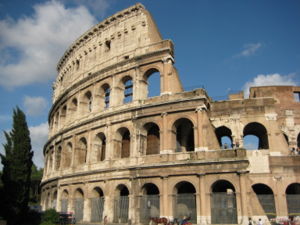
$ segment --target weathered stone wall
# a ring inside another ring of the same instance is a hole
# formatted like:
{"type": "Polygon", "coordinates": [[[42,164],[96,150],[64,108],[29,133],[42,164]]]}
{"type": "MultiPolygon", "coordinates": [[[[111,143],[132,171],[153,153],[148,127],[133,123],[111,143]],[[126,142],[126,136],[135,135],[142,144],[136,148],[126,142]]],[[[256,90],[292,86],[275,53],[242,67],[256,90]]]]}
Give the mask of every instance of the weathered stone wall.
{"type": "Polygon", "coordinates": [[[84,216],[77,221],[89,222],[95,219],[94,198],[105,200],[98,223],[106,216],[109,223],[118,223],[120,218],[135,224],[147,224],[149,218],[143,217],[143,210],[150,215],[154,215],[171,219],[179,215],[179,211],[190,215],[193,223],[202,224],[220,223],[215,218],[226,215],[227,223],[248,224],[248,217],[263,218],[268,223],[268,217],[286,217],[290,214],[286,197],[290,194],[290,190],[297,190],[300,181],[299,156],[289,150],[297,147],[300,133],[299,102],[294,101],[294,93],[299,91],[300,87],[256,87],[251,89],[249,99],[244,99],[242,93],[232,95],[228,101],[212,101],[203,88],[184,92],[174,64],[172,41],[163,40],[149,12],[142,5],[137,4],[112,16],[90,29],[71,45],[58,64],[58,76],[54,86],[53,105],[49,113],[49,138],[44,148],[45,166],[42,184],[42,203],[43,209],[54,207],[59,211],[81,212],[84,216]],[[160,96],[149,96],[150,89],[149,76],[158,76],[160,81],[160,96]],[[259,198],[263,193],[272,197],[274,208],[272,212],[266,212],[259,198]],[[246,150],[244,140],[247,135],[256,136],[259,141],[255,150],[246,150]],[[214,197],[231,196],[224,208],[214,205],[214,197]],[[142,199],[155,198],[158,205],[145,204],[142,199]],[[222,141],[225,136],[232,142],[229,146],[222,141]],[[125,199],[126,207],[118,205],[121,198],[125,199]],[[121,207],[127,210],[122,218],[120,213],[121,207]],[[180,203],[185,195],[189,203],[180,203]],[[217,214],[220,209],[227,213],[217,214]]]}

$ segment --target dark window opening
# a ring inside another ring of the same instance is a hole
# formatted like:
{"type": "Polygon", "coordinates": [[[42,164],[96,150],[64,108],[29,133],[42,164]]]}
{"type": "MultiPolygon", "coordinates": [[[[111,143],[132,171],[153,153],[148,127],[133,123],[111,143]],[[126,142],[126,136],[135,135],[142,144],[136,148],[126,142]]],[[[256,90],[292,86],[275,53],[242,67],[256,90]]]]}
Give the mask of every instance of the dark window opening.
{"type": "Polygon", "coordinates": [[[183,118],[178,120],[177,120],[174,125],[175,125],[176,141],[176,152],[181,152],[194,151],[194,133],[193,124],[190,120],[183,118]]]}
{"type": "Polygon", "coordinates": [[[220,126],[222,127],[218,127],[215,131],[220,147],[223,149],[233,148],[234,146],[233,147],[232,137],[232,133],[230,129],[224,126],[220,126]]]}
{"type": "MultiPolygon", "coordinates": [[[[269,149],[268,136],[266,128],[261,124],[256,122],[253,122],[246,125],[243,132],[245,137],[248,135],[252,135],[252,141],[250,138],[249,142],[251,146],[257,146],[256,150],[257,149],[269,149]],[[258,142],[258,144],[255,143],[258,142]],[[259,141],[256,141],[257,140],[259,141]]],[[[248,147],[245,144],[246,143],[247,145],[247,141],[244,140],[244,147],[248,147]]]]}
{"type": "Polygon", "coordinates": [[[132,79],[130,78],[126,78],[128,79],[124,80],[124,103],[128,103],[132,101],[133,93],[133,86],[132,79]]]}
{"type": "Polygon", "coordinates": [[[146,124],[145,127],[147,130],[147,132],[146,155],[157,154],[159,154],[160,150],[160,139],[159,128],[156,124],[152,123],[148,123],[150,124],[146,124]]]}
{"type": "Polygon", "coordinates": [[[121,158],[128,158],[130,155],[130,134],[128,130],[126,130],[122,136],[122,141],[121,154],[121,158]]]}
{"type": "Polygon", "coordinates": [[[111,41],[107,40],[105,43],[105,44],[106,49],[104,50],[109,51],[111,48],[111,41]]]}
{"type": "Polygon", "coordinates": [[[104,84],[106,85],[102,85],[104,86],[102,87],[104,92],[104,107],[107,108],[109,107],[110,101],[110,88],[108,84],[104,84]]]}
{"type": "Polygon", "coordinates": [[[273,192],[271,188],[264,184],[256,184],[252,186],[252,188],[256,195],[260,204],[268,218],[270,219],[276,217],[276,213],[275,202],[273,192]]]}
{"type": "Polygon", "coordinates": [[[148,88],[148,92],[147,97],[161,96],[160,95],[160,72],[156,69],[149,69],[145,74],[145,79],[147,82],[148,88]]]}
{"type": "Polygon", "coordinates": [[[300,102],[300,92],[294,92],[294,98],[295,102],[300,102]]]}

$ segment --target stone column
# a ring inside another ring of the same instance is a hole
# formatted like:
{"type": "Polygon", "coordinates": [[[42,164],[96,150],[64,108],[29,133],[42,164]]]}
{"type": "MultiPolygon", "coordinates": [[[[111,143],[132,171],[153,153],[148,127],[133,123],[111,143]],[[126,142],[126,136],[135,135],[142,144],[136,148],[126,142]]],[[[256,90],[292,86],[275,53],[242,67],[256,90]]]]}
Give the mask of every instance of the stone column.
{"type": "Polygon", "coordinates": [[[239,174],[240,194],[241,200],[241,224],[248,224],[248,220],[249,214],[247,208],[247,206],[248,202],[246,189],[248,186],[246,182],[246,173],[248,172],[244,171],[246,172],[241,172],[237,173],[239,174]]]}
{"type": "Polygon", "coordinates": [[[285,191],[283,183],[286,183],[282,180],[284,180],[284,177],[280,176],[274,176],[275,181],[275,185],[274,198],[276,210],[277,217],[283,217],[288,218],[288,208],[286,198],[285,191]]]}
{"type": "Polygon", "coordinates": [[[88,197],[90,196],[85,196],[84,198],[84,202],[83,217],[83,221],[90,222],[91,220],[91,201],[88,197]]]}
{"type": "Polygon", "coordinates": [[[171,214],[170,215],[169,208],[171,204],[170,205],[170,200],[168,190],[168,177],[162,177],[162,193],[160,199],[160,216],[163,217],[169,218],[171,214]]]}
{"type": "Polygon", "coordinates": [[[57,198],[56,207],[56,211],[60,212],[61,210],[61,191],[59,186],[58,185],[57,194],[57,198]]]}
{"type": "Polygon", "coordinates": [[[205,113],[206,108],[204,104],[203,105],[196,108],[197,118],[197,137],[195,141],[195,151],[203,151],[208,150],[208,146],[206,146],[204,133],[202,127],[203,129],[204,123],[204,117],[206,116],[205,113]],[[197,143],[196,141],[197,139],[197,143]]]}
{"type": "Polygon", "coordinates": [[[199,220],[200,220],[198,223],[198,217],[197,219],[197,223],[200,224],[207,224],[207,220],[206,219],[208,216],[209,215],[207,211],[211,208],[209,208],[207,203],[207,199],[205,185],[205,174],[198,174],[199,178],[199,182],[200,200],[200,216],[199,220]]]}
{"type": "Polygon", "coordinates": [[[164,154],[172,153],[173,151],[172,147],[171,128],[168,127],[167,118],[168,114],[165,112],[161,114],[163,124],[162,129],[162,133],[161,131],[162,136],[161,139],[160,137],[162,146],[161,150],[161,153],[164,154]]]}

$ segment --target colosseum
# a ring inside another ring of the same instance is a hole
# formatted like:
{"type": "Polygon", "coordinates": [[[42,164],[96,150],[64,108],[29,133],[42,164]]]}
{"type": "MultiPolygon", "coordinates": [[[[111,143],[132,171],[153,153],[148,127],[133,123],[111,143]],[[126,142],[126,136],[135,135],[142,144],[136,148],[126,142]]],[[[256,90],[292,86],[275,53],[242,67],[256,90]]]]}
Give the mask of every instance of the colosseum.
{"type": "Polygon", "coordinates": [[[72,212],[79,224],[149,224],[150,218],[164,217],[170,220],[188,217],[193,224],[249,224],[249,217],[254,221],[262,220],[264,224],[293,217],[300,216],[300,102],[300,86],[279,86],[251,87],[249,98],[244,98],[244,93],[230,94],[227,100],[214,101],[202,87],[191,91],[184,91],[174,63],[174,54],[173,43],[169,40],[163,40],[153,18],[143,5],[137,4],[107,18],[84,33],[67,49],[57,65],[58,74],[53,86],[53,104],[49,113],[49,138],[44,148],[45,166],[41,187],[42,191],[41,203],[43,210],[53,208],[61,212],[72,212]],[[151,84],[148,79],[157,75],[161,93],[151,96],[151,84]],[[245,139],[250,136],[257,139],[254,149],[248,150],[245,146],[245,139]]]}

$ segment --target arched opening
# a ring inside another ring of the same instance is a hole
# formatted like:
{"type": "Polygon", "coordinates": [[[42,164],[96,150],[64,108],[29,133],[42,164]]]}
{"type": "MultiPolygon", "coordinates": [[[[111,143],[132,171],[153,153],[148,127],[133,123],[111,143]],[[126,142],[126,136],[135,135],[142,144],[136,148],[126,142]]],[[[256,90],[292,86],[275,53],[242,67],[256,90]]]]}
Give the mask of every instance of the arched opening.
{"type": "Polygon", "coordinates": [[[75,193],[74,206],[74,211],[76,222],[79,222],[83,220],[84,206],[84,195],[83,191],[79,188],[80,189],[76,189],[75,193]]]}
{"type": "Polygon", "coordinates": [[[220,147],[223,149],[233,148],[232,135],[232,133],[230,129],[225,126],[220,126],[222,127],[218,127],[215,131],[220,147]]]}
{"type": "Polygon", "coordinates": [[[128,217],[129,199],[129,192],[128,188],[124,185],[119,185],[116,190],[115,192],[114,207],[114,217],[113,221],[116,223],[127,223],[128,221],[128,217]]]}
{"type": "Polygon", "coordinates": [[[175,185],[174,194],[173,204],[174,204],[173,210],[174,217],[178,219],[190,218],[190,220],[193,224],[197,222],[196,203],[196,190],[194,186],[189,182],[183,181],[181,182],[180,182],[175,185]]]}
{"type": "Polygon", "coordinates": [[[161,91],[160,90],[160,72],[156,69],[151,69],[147,71],[144,76],[146,81],[147,81],[147,97],[161,96],[160,95],[161,91]]]}
{"type": "Polygon", "coordinates": [[[130,156],[130,133],[128,129],[123,127],[123,128],[118,129],[116,139],[116,151],[117,157],[124,158],[129,158],[130,156]]]}
{"type": "Polygon", "coordinates": [[[299,132],[297,139],[297,146],[300,150],[300,134],[299,132]]]}
{"type": "Polygon", "coordinates": [[[190,120],[185,118],[181,118],[176,121],[173,126],[173,130],[176,136],[176,147],[175,151],[178,152],[183,152],[194,151],[194,146],[195,148],[194,141],[194,133],[193,124],[190,120]]]}
{"type": "Polygon", "coordinates": [[[269,149],[268,136],[266,128],[261,124],[256,122],[253,122],[246,125],[243,132],[244,136],[244,147],[250,146],[254,146],[246,148],[247,149],[253,149],[253,147],[257,149],[269,149]],[[250,139],[245,139],[246,135],[247,137],[248,135],[252,135],[252,138],[250,139]],[[256,143],[255,139],[253,139],[255,136],[258,141],[258,142],[257,146],[256,143]]]}
{"type": "Polygon", "coordinates": [[[92,95],[90,91],[89,91],[85,93],[82,103],[85,105],[84,108],[84,112],[92,112],[92,95]]]}
{"type": "Polygon", "coordinates": [[[67,213],[68,211],[68,201],[69,195],[67,191],[65,190],[64,190],[61,196],[61,212],[63,213],[67,213]]]}
{"type": "Polygon", "coordinates": [[[51,208],[56,209],[57,205],[57,190],[55,190],[55,192],[53,194],[51,206],[51,208]]]}
{"type": "Polygon", "coordinates": [[[49,163],[48,167],[49,166],[48,172],[49,171],[51,173],[53,169],[54,152],[52,149],[50,152],[49,163]]]}
{"type": "Polygon", "coordinates": [[[60,117],[60,122],[63,126],[65,124],[67,113],[67,107],[68,106],[64,105],[61,111],[61,117],[60,115],[61,119],[60,117]]]}
{"type": "Polygon", "coordinates": [[[59,170],[60,168],[61,162],[61,158],[62,148],[63,147],[59,146],[56,153],[56,170],[59,170]]]}
{"type": "Polygon", "coordinates": [[[158,187],[154,184],[150,183],[148,183],[142,186],[142,195],[140,198],[140,222],[149,224],[150,218],[156,218],[160,217],[160,202],[159,191],[158,187]]]}
{"type": "Polygon", "coordinates": [[[75,112],[76,110],[77,112],[78,102],[76,98],[73,98],[72,101],[70,109],[71,110],[75,112]]]}
{"type": "Polygon", "coordinates": [[[104,203],[104,195],[102,189],[98,187],[97,187],[92,190],[91,206],[91,222],[101,222],[103,217],[104,203]]]}
{"type": "Polygon", "coordinates": [[[214,224],[237,224],[237,213],[235,187],[229,182],[225,180],[218,180],[213,184],[211,188],[212,192],[211,197],[211,223],[214,224]]]}
{"type": "Polygon", "coordinates": [[[283,133],[285,140],[287,144],[288,146],[289,144],[289,140],[288,136],[284,133],[283,133]]]}
{"type": "Polygon", "coordinates": [[[123,78],[122,81],[124,88],[124,96],[123,103],[127,103],[132,102],[133,94],[133,85],[132,78],[129,76],[127,76],[123,78]]]}
{"type": "Polygon", "coordinates": [[[260,204],[264,211],[266,215],[269,219],[276,217],[276,212],[274,196],[273,192],[271,188],[264,184],[256,184],[251,186],[256,195],[258,199],[260,204]]]}
{"type": "Polygon", "coordinates": [[[100,133],[96,135],[95,146],[95,151],[96,159],[93,161],[103,161],[105,160],[106,148],[106,135],[105,137],[104,133],[100,133]]]}
{"type": "Polygon", "coordinates": [[[87,157],[86,159],[87,155],[87,142],[85,138],[83,137],[79,140],[78,145],[78,146],[76,150],[76,161],[78,165],[82,165],[82,164],[86,163],[87,157]]]}
{"type": "Polygon", "coordinates": [[[70,142],[68,142],[65,149],[63,149],[63,157],[62,155],[63,161],[63,165],[62,163],[63,168],[69,168],[71,165],[71,161],[72,151],[73,147],[72,149],[72,143],[70,142]]]}
{"type": "Polygon", "coordinates": [[[103,101],[104,107],[102,108],[108,108],[110,104],[110,92],[111,90],[109,84],[104,84],[103,86],[102,84],[101,90],[102,88],[101,92],[103,97],[103,101]]]}
{"type": "Polygon", "coordinates": [[[146,123],[144,127],[147,132],[146,143],[146,155],[157,154],[161,153],[160,152],[160,134],[159,127],[154,123],[146,123]]]}
{"type": "Polygon", "coordinates": [[[288,210],[288,215],[291,216],[299,216],[300,214],[300,184],[298,183],[293,183],[288,186],[286,190],[286,195],[288,210]]]}
{"type": "Polygon", "coordinates": [[[60,115],[58,111],[55,116],[55,128],[58,129],[59,129],[59,115],[60,115]]]}
{"type": "Polygon", "coordinates": [[[49,192],[46,199],[46,209],[50,209],[51,207],[51,197],[49,192]]]}

